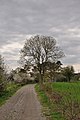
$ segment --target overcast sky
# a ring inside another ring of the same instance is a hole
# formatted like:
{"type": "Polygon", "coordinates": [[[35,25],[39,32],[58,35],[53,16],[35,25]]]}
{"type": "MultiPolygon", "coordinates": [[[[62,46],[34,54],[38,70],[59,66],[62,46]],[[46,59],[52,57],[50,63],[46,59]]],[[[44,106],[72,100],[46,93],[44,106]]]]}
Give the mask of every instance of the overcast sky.
{"type": "Polygon", "coordinates": [[[8,64],[10,68],[14,68],[18,66],[17,60],[19,59],[19,52],[21,48],[22,48],[24,44],[24,40],[31,35],[36,34],[49,35],[54,37],[59,45],[63,50],[66,56],[66,57],[62,59],[62,63],[65,65],[74,65],[76,71],[80,71],[80,0],[0,0],[0,54],[3,55],[4,58],[6,63],[8,64]]]}

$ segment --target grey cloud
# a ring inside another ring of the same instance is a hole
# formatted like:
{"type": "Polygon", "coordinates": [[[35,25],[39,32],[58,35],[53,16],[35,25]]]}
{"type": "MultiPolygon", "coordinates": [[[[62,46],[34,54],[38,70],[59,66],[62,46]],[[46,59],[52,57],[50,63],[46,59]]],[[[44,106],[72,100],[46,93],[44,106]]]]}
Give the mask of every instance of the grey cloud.
{"type": "MultiPolygon", "coordinates": [[[[69,5],[70,2],[66,2],[68,3],[62,1],[62,2],[59,2],[59,0],[55,2],[55,0],[54,1],[52,0],[34,2],[33,0],[31,2],[30,0],[24,1],[18,1],[18,2],[13,0],[9,2],[3,2],[4,6],[2,6],[6,9],[3,9],[4,13],[3,15],[3,19],[1,20],[4,20],[6,24],[4,25],[5,29],[12,30],[10,31],[15,30],[17,31],[24,32],[23,28],[24,26],[24,30],[26,26],[26,32],[30,32],[28,31],[27,31],[32,25],[32,29],[34,26],[37,27],[38,30],[40,26],[38,26],[39,24],[42,25],[42,23],[47,26],[48,23],[54,24],[55,22],[55,26],[57,24],[62,24],[67,21],[68,23],[68,19],[67,17],[71,18],[73,15],[70,14],[74,14],[78,9],[78,7],[76,11],[75,9],[75,5],[76,5],[75,3],[77,2],[74,2],[73,6],[69,5]],[[72,10],[69,9],[74,8],[73,10],[73,12],[69,12],[68,15],[66,15],[68,11],[72,11],[72,10]],[[6,22],[5,20],[6,17],[6,22]],[[61,3],[63,2],[63,4],[61,3]],[[68,6],[68,10],[67,8],[68,6]],[[11,17],[8,17],[9,16],[11,17]]],[[[78,14],[77,12],[76,16],[78,14]]],[[[71,3],[73,3],[72,1],[71,3]]],[[[34,32],[34,29],[33,30],[34,32]]]]}
{"type": "MultiPolygon", "coordinates": [[[[80,26],[80,0],[37,0],[5,0],[0,0],[0,48],[4,48],[2,47],[13,42],[21,43],[26,37],[26,35],[31,34],[37,34],[50,35],[56,38],[57,40],[57,41],[65,53],[68,57],[65,57],[63,60],[64,64],[68,63],[67,64],[72,62],[73,64],[75,63],[79,63],[80,59],[79,51],[80,43],[80,30],[79,32],[80,26]],[[75,29],[75,31],[67,31],[71,29],[75,29]],[[73,55],[72,57],[70,56],[73,55]],[[74,58],[75,60],[72,59],[74,58]]],[[[18,52],[19,54],[19,50],[17,49],[15,49],[10,52],[5,52],[2,54],[10,56],[8,55],[16,56],[15,51],[16,53],[18,52]]],[[[10,60],[6,62],[9,64],[11,64],[10,60]]],[[[14,64],[16,64],[15,62],[14,60],[14,64]]]]}

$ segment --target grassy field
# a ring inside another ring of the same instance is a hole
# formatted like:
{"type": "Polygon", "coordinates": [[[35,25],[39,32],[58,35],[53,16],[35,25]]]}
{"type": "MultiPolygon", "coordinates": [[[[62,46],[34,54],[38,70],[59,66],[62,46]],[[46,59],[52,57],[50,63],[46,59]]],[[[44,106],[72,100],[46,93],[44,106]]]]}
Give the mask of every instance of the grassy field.
{"type": "Polygon", "coordinates": [[[0,95],[0,106],[5,103],[8,98],[9,100],[9,96],[10,98],[20,87],[20,85],[12,83],[8,83],[6,86],[6,88],[4,92],[0,95]]]}
{"type": "Polygon", "coordinates": [[[63,97],[68,97],[68,99],[70,95],[70,99],[73,98],[71,99],[80,101],[80,83],[79,82],[73,83],[68,83],[62,82],[60,83],[54,83],[50,84],[52,83],[45,84],[45,88],[48,89],[49,89],[53,92],[59,93],[60,94],[65,96],[63,97]]]}
{"type": "MultiPolygon", "coordinates": [[[[45,109],[45,105],[46,103],[47,108],[47,112],[48,111],[50,112],[48,113],[50,118],[50,120],[76,120],[80,119],[80,84],[79,82],[75,83],[66,83],[63,82],[59,83],[47,83],[43,85],[42,90],[40,90],[40,88],[37,84],[37,89],[39,97],[45,109]],[[45,102],[44,101],[45,99],[45,102]]],[[[47,114],[46,110],[45,113],[46,114],[47,114]]]]}

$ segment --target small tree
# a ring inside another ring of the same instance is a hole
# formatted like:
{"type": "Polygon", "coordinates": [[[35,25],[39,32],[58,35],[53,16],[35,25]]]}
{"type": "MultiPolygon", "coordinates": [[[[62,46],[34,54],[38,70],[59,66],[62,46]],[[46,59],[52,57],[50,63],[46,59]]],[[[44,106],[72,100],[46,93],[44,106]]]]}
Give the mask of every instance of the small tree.
{"type": "Polygon", "coordinates": [[[59,61],[55,62],[46,62],[45,65],[46,70],[45,74],[45,78],[47,78],[47,80],[52,81],[56,81],[56,77],[59,72],[61,71],[61,67],[62,63],[59,61]]]}
{"type": "Polygon", "coordinates": [[[0,93],[3,91],[4,87],[4,82],[6,78],[6,74],[5,69],[4,61],[1,55],[0,56],[0,93]]]}
{"type": "Polygon", "coordinates": [[[25,58],[24,60],[26,61],[30,61],[31,63],[36,65],[37,67],[37,69],[39,73],[39,82],[42,83],[43,83],[44,79],[43,81],[45,70],[46,72],[45,66],[44,62],[45,63],[49,61],[53,62],[58,60],[59,58],[63,57],[64,53],[63,55],[62,49],[61,51],[60,48],[56,46],[56,41],[53,37],[47,36],[43,36],[37,35],[35,36],[34,36],[29,39],[27,39],[25,44],[22,50],[21,51],[21,57],[22,59],[25,58]]]}
{"type": "Polygon", "coordinates": [[[70,82],[70,81],[74,74],[74,70],[73,66],[68,66],[64,68],[63,67],[62,74],[64,75],[66,79],[66,81],[70,82]]]}

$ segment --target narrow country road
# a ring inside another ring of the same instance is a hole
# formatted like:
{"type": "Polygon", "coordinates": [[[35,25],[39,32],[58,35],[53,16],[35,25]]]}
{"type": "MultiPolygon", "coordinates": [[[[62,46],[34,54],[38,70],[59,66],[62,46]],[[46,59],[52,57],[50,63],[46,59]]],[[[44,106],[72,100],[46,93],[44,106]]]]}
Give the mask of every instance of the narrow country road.
{"type": "Polygon", "coordinates": [[[10,98],[6,103],[7,104],[5,104],[1,107],[0,108],[0,120],[45,120],[45,117],[42,117],[41,110],[41,106],[38,100],[36,93],[34,89],[34,85],[27,85],[21,88],[21,89],[17,91],[15,95],[10,98]]]}

